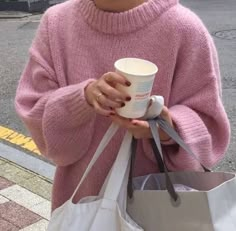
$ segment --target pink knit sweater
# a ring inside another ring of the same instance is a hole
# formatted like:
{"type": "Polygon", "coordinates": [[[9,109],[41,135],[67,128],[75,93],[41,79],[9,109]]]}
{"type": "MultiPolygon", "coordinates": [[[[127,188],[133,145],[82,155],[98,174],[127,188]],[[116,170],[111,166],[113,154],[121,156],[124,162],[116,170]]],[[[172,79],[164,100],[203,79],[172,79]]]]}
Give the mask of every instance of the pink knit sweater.
{"type": "MultiPolygon", "coordinates": [[[[94,110],[85,100],[84,89],[87,84],[107,72],[114,70],[113,64],[118,59],[124,57],[136,57],[146,59],[156,63],[159,68],[155,81],[152,94],[164,96],[166,104],[169,108],[178,132],[205,165],[211,167],[222,158],[228,145],[230,132],[228,120],[222,104],[220,78],[217,54],[211,37],[198,17],[193,13],[179,4],[177,0],[150,0],[131,10],[121,13],[109,13],[97,9],[92,0],[71,0],[50,8],[44,15],[30,50],[29,60],[22,75],[17,91],[15,103],[17,112],[25,123],[42,154],[57,165],[53,189],[52,208],[55,209],[68,199],[71,195],[96,149],[101,139],[111,122],[109,118],[95,114],[94,110]]],[[[82,188],[77,194],[75,201],[84,196],[97,194],[117,154],[124,132],[120,129],[92,170],[82,188]]],[[[199,164],[189,155],[175,144],[165,145],[165,157],[168,168],[172,170],[200,169],[199,164]]],[[[141,175],[158,171],[148,140],[142,140],[139,144],[135,170],[135,175],[141,175]]]]}

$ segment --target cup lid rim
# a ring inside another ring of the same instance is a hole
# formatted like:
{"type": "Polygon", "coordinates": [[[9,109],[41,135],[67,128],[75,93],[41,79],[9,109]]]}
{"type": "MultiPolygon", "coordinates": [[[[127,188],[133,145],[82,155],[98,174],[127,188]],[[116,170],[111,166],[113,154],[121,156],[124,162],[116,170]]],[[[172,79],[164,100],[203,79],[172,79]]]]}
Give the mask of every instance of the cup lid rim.
{"type": "Polygon", "coordinates": [[[133,76],[137,76],[138,75],[131,72],[126,72],[122,70],[123,69],[118,66],[120,62],[127,60],[136,60],[148,63],[148,64],[152,65],[153,69],[153,71],[149,73],[145,74],[140,74],[143,76],[148,76],[156,74],[158,72],[158,68],[157,65],[150,61],[145,59],[138,58],[126,57],[128,58],[123,58],[119,59],[116,61],[115,61],[114,65],[115,69],[121,72],[121,73],[128,74],[133,76]]]}

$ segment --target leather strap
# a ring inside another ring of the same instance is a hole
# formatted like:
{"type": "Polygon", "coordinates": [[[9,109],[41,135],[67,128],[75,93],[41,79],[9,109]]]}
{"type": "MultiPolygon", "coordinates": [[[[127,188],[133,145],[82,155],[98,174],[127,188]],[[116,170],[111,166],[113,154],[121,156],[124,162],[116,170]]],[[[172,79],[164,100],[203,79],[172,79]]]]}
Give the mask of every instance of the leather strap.
{"type": "MultiPolygon", "coordinates": [[[[159,134],[157,128],[157,123],[162,130],[163,130],[178,144],[198,161],[205,172],[212,172],[208,168],[201,164],[199,159],[184,142],[176,132],[164,119],[159,116],[154,119],[148,120],[149,125],[152,133],[153,139],[149,139],[157,162],[160,170],[160,172],[164,172],[166,181],[166,187],[170,195],[175,202],[178,198],[178,196],[174,188],[168,173],[168,170],[165,164],[162,151],[159,134]]],[[[132,146],[131,163],[129,175],[128,188],[128,195],[131,199],[133,194],[132,180],[135,158],[137,146],[137,140],[133,137],[132,146]]]]}
{"type": "Polygon", "coordinates": [[[166,132],[172,139],[176,141],[176,143],[180,146],[196,160],[198,161],[205,172],[211,172],[211,170],[202,164],[198,157],[194,154],[190,148],[184,142],[177,133],[162,117],[159,116],[154,119],[154,120],[159,126],[162,130],[166,132]]]}

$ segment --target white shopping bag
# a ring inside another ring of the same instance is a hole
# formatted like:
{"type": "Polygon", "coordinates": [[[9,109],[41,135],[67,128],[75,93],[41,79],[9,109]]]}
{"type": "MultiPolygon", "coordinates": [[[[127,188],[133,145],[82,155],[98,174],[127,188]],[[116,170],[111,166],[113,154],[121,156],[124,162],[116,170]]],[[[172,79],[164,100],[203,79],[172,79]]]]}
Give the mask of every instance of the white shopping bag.
{"type": "Polygon", "coordinates": [[[112,124],[106,133],[101,142],[82,178],[71,198],[53,212],[49,224],[47,231],[122,231],[143,231],[143,229],[136,224],[128,215],[126,212],[126,201],[127,187],[129,168],[129,162],[131,150],[131,145],[132,135],[127,132],[124,138],[115,162],[98,197],[86,197],[76,204],[71,203],[73,198],[92,167],[118,129],[118,125],[112,124]]]}
{"type": "MultiPolygon", "coordinates": [[[[133,196],[131,200],[128,200],[128,205],[127,210],[130,215],[139,225],[143,227],[145,231],[232,231],[236,231],[236,177],[234,173],[215,172],[168,172],[164,162],[159,138],[155,122],[155,120],[149,122],[155,142],[158,148],[159,155],[156,159],[162,166],[164,173],[148,174],[150,175],[137,177],[133,179],[133,196]],[[176,191],[174,185],[181,185],[191,190],[176,191]]],[[[156,121],[163,130],[167,133],[184,149],[194,156],[190,149],[185,145],[176,132],[163,120],[157,117],[156,121]]],[[[208,171],[203,165],[204,171],[208,171]]]]}
{"type": "Polygon", "coordinates": [[[128,211],[131,216],[139,225],[143,227],[145,231],[202,231],[236,231],[236,179],[235,174],[231,173],[217,172],[173,172],[169,174],[172,181],[174,183],[186,185],[197,190],[189,191],[178,191],[177,193],[179,197],[177,203],[174,203],[166,189],[161,189],[160,191],[159,186],[165,185],[165,177],[164,173],[152,174],[153,175],[138,177],[133,179],[134,187],[133,198],[128,203],[128,211]],[[154,182],[157,181],[158,185],[154,182]]]}

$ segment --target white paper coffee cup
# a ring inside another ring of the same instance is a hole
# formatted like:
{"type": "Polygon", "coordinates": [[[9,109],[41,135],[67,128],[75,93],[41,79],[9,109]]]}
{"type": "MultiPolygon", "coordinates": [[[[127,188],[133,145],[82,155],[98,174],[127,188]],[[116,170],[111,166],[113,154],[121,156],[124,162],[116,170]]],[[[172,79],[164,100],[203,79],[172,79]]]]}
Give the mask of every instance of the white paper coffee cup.
{"type": "Polygon", "coordinates": [[[157,66],[153,63],[149,61],[141,59],[135,58],[125,58],[117,60],[114,65],[116,72],[124,76],[127,80],[131,82],[131,87],[126,87],[122,85],[118,84],[117,89],[121,91],[129,94],[131,98],[131,101],[125,102],[125,106],[116,110],[117,114],[123,117],[130,118],[139,118],[144,116],[146,112],[148,105],[151,92],[155,76],[158,70],[157,66]]]}

